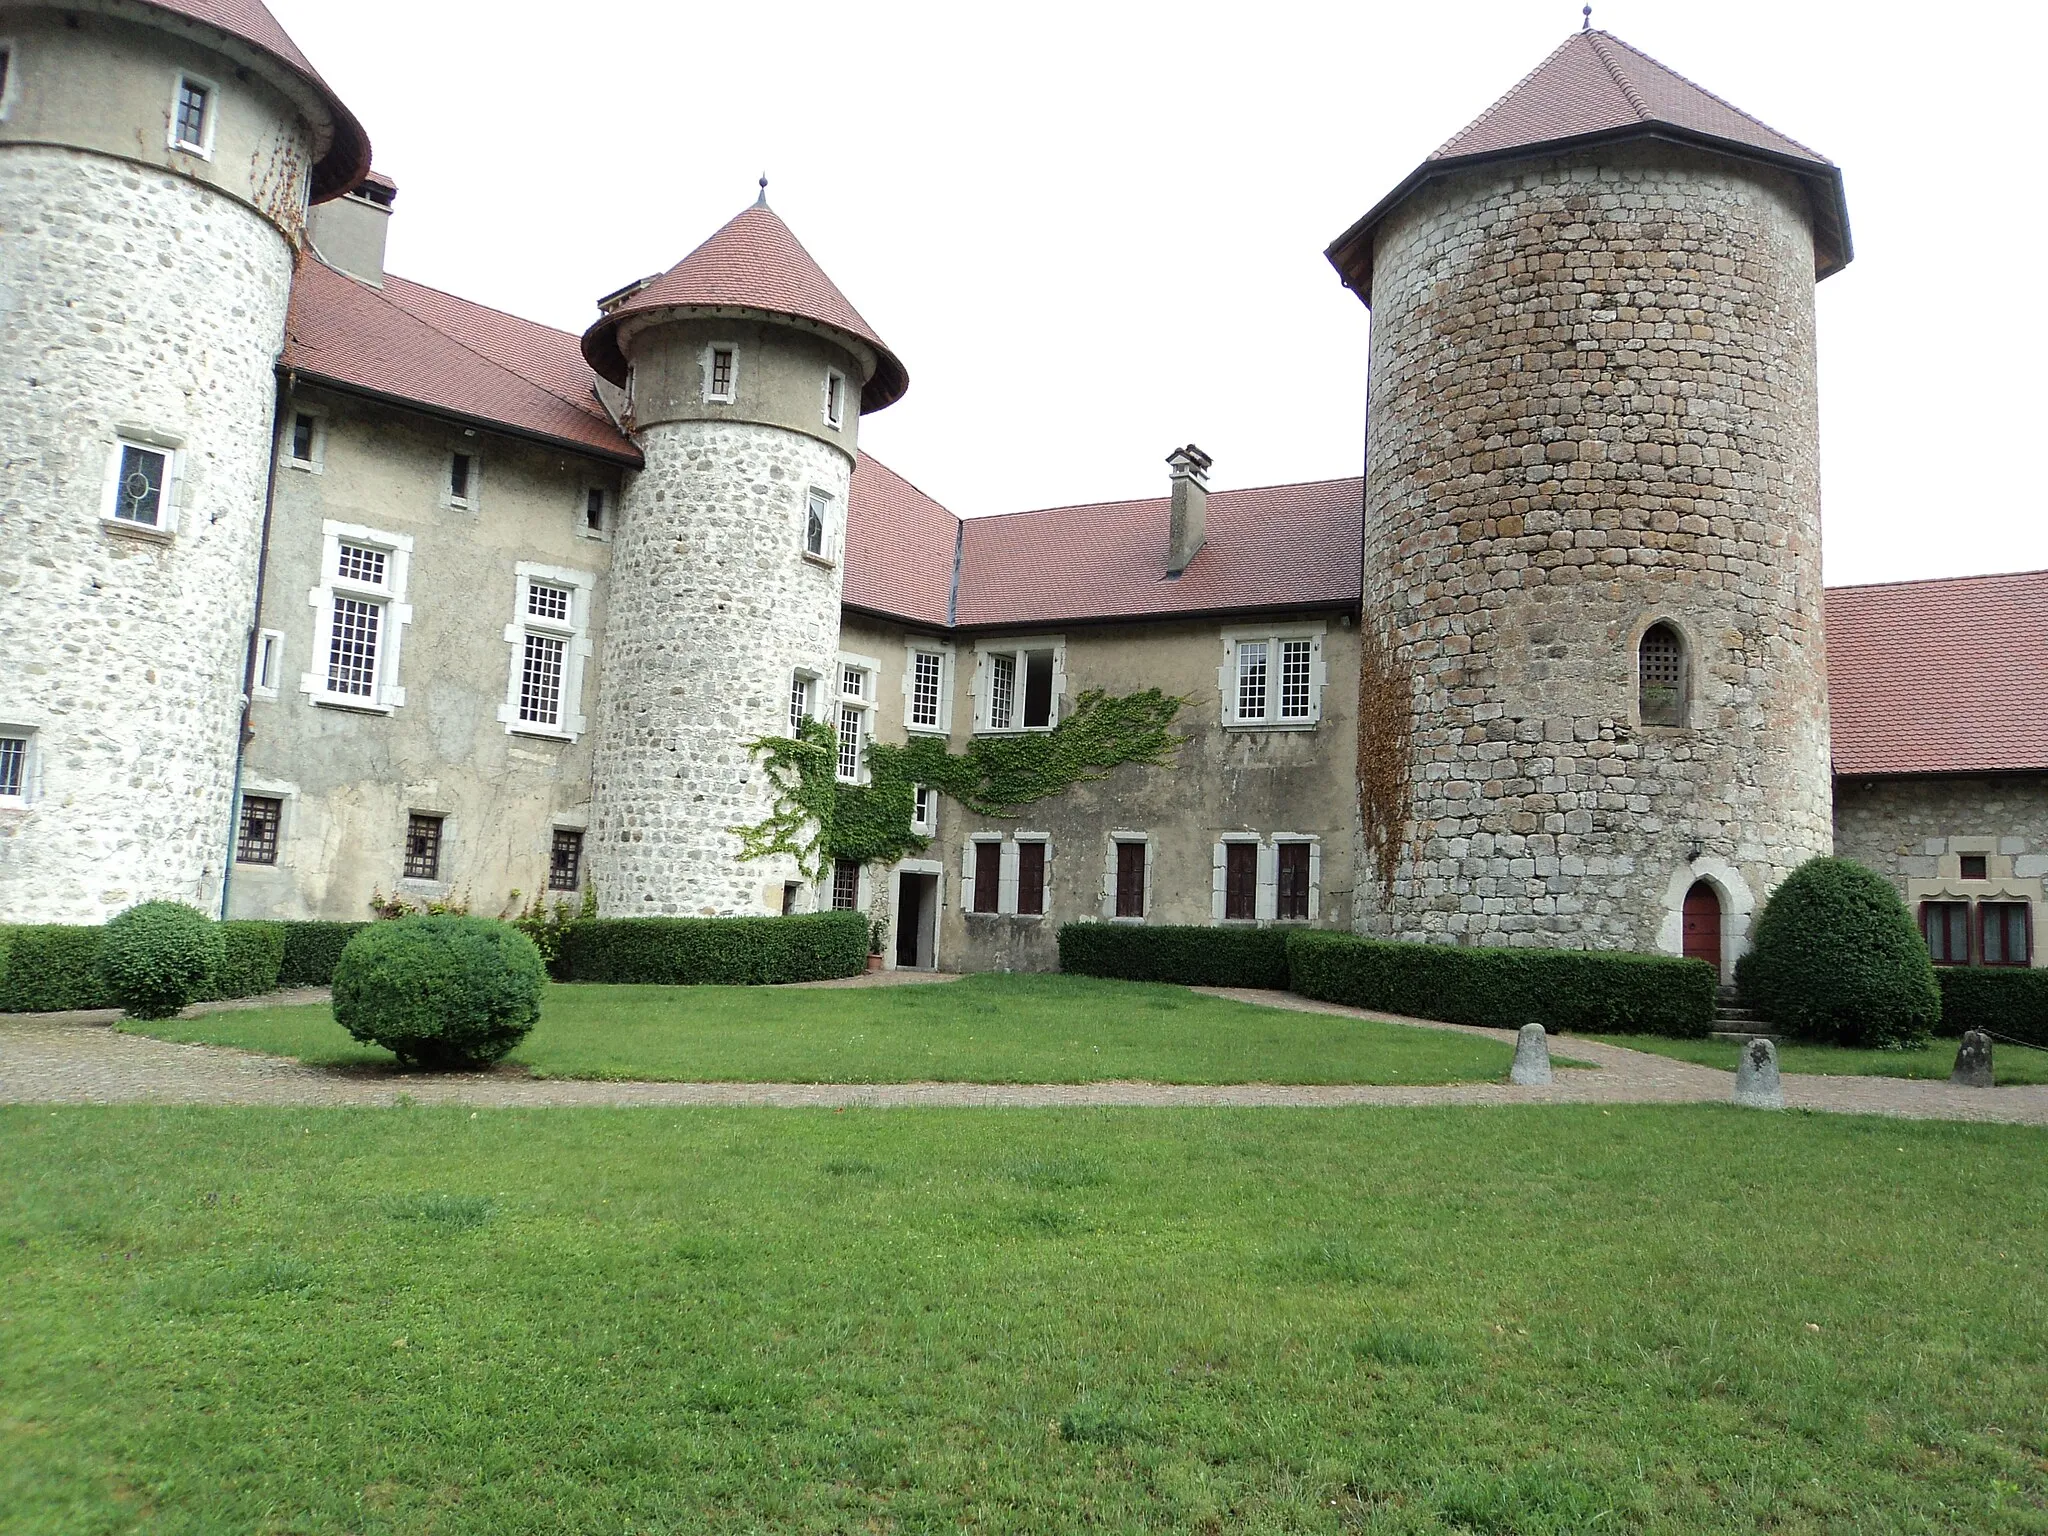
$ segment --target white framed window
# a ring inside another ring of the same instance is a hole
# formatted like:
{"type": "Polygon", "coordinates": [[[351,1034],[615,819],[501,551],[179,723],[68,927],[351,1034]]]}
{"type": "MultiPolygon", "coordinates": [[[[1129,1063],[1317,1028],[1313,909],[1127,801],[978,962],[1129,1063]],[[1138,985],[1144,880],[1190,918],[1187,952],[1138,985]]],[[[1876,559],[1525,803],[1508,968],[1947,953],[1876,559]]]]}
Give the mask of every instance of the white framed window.
{"type": "Polygon", "coordinates": [[[792,673],[789,714],[789,736],[793,739],[800,736],[802,724],[817,717],[817,702],[820,679],[816,674],[805,669],[797,669],[792,673]]]}
{"type": "Polygon", "coordinates": [[[326,424],[323,412],[295,408],[289,417],[284,436],[284,462],[291,468],[317,474],[323,472],[326,424]]]}
{"type": "Polygon", "coordinates": [[[405,690],[397,683],[402,635],[413,614],[405,600],[413,541],[409,536],[329,520],[322,523],[322,581],[307,594],[315,613],[311,652],[313,669],[301,676],[300,689],[316,704],[385,713],[404,704],[405,690]]]}
{"type": "Polygon", "coordinates": [[[579,535],[604,541],[610,537],[613,514],[612,495],[607,488],[599,486],[586,486],[578,496],[576,529],[579,535]]]}
{"type": "Polygon", "coordinates": [[[282,672],[284,636],[282,630],[264,629],[258,633],[253,675],[251,681],[253,698],[272,700],[278,699],[282,672]]]}
{"type": "Polygon", "coordinates": [[[813,487],[806,493],[801,548],[805,557],[828,564],[836,558],[837,542],[834,512],[834,497],[827,491],[813,487]]]}
{"type": "Polygon", "coordinates": [[[24,808],[34,800],[37,787],[37,732],[32,726],[0,724],[0,808],[24,808]]]}
{"type": "Polygon", "coordinates": [[[904,717],[906,729],[913,734],[949,734],[952,714],[953,655],[951,646],[943,642],[913,641],[909,646],[903,688],[905,702],[904,717]]]}
{"type": "Polygon", "coordinates": [[[708,403],[732,403],[737,400],[738,348],[733,342],[712,342],[706,346],[702,355],[703,383],[703,402],[708,403]]]}
{"type": "Polygon", "coordinates": [[[823,382],[823,401],[822,420],[827,427],[838,429],[844,425],[845,416],[846,379],[844,374],[837,370],[827,368],[823,382]]]}
{"type": "Polygon", "coordinates": [[[880,665],[872,658],[841,655],[836,668],[836,731],[837,737],[836,776],[841,782],[860,783],[865,777],[866,744],[872,733],[872,718],[876,697],[875,681],[880,665]]]}
{"type": "Polygon", "coordinates": [[[1260,923],[1313,921],[1320,917],[1320,839],[1313,834],[1279,833],[1269,835],[1227,833],[1213,848],[1212,920],[1219,923],[1255,922],[1260,923]]]}
{"type": "Polygon", "coordinates": [[[15,98],[16,84],[19,73],[19,46],[12,39],[0,38],[0,122],[8,117],[15,98]]]}
{"type": "Polygon", "coordinates": [[[509,733],[576,740],[587,727],[581,708],[582,675],[593,646],[588,638],[589,606],[596,579],[590,572],[523,562],[516,564],[514,616],[503,632],[512,652],[506,696],[497,713],[509,733]]]}
{"type": "Polygon", "coordinates": [[[482,460],[472,445],[449,453],[443,485],[442,506],[454,509],[475,511],[480,506],[482,460]]]}
{"type": "Polygon", "coordinates": [[[931,837],[936,835],[938,828],[938,791],[933,787],[919,784],[913,786],[913,801],[911,830],[920,836],[931,837]]]}
{"type": "Polygon", "coordinates": [[[1309,730],[1319,722],[1322,691],[1326,677],[1322,642],[1325,626],[1319,625],[1224,632],[1225,660],[1218,677],[1226,726],[1309,730]]]}
{"type": "Polygon", "coordinates": [[[212,159],[218,104],[218,87],[213,81],[186,71],[174,74],[167,137],[168,148],[208,159],[212,159]]]}
{"type": "Polygon", "coordinates": [[[102,506],[102,524],[114,530],[168,539],[176,534],[184,456],[179,440],[134,428],[123,428],[117,433],[109,461],[102,506]]]}
{"type": "Polygon", "coordinates": [[[1063,637],[1039,637],[1028,640],[978,643],[974,729],[979,734],[1052,729],[1059,721],[1059,705],[1065,689],[1063,637]]]}

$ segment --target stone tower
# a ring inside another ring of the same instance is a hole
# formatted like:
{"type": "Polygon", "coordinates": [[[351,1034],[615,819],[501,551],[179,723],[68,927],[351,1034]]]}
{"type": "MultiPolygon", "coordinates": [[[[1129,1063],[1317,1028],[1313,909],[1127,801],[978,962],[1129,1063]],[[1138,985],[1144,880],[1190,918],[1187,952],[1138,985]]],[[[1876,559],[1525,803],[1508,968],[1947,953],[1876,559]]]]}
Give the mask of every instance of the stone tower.
{"type": "MultiPolygon", "coordinates": [[[[1603,32],[1577,33],[1333,244],[1329,258],[1372,311],[1364,585],[1366,618],[1387,638],[1386,697],[1411,699],[1412,742],[1387,794],[1408,841],[1390,890],[1362,881],[1363,926],[1387,935],[1432,941],[1695,952],[1731,971],[1755,908],[1791,867],[1831,848],[1831,789],[1822,618],[1813,287],[1851,257],[1838,169],[1603,32]]],[[[1400,755],[1398,731],[1361,747],[1400,755]]]]}
{"type": "Polygon", "coordinates": [[[61,6],[10,4],[0,9],[0,572],[0,921],[96,922],[141,898],[173,898],[216,909],[229,848],[241,699],[264,528],[277,360],[307,204],[346,192],[369,168],[365,134],[258,0],[69,1],[61,6]]]}
{"type": "Polygon", "coordinates": [[[790,734],[794,696],[818,719],[835,693],[844,531],[860,414],[892,404],[908,387],[906,370],[767,205],[764,195],[670,271],[602,301],[603,315],[584,337],[583,353],[600,376],[625,389],[627,421],[646,462],[625,492],[614,543],[593,776],[592,880],[602,912],[611,916],[775,914],[783,910],[784,884],[803,879],[792,858],[742,859],[735,827],[758,823],[775,808],[770,783],[748,748],[757,738],[790,734]]]}

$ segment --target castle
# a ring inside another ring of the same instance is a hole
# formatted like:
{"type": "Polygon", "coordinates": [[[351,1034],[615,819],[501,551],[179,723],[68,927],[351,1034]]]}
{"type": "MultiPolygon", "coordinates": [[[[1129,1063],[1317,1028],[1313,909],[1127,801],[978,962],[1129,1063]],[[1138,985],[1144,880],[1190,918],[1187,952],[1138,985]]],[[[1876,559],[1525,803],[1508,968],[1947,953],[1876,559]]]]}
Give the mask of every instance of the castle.
{"type": "Polygon", "coordinates": [[[581,338],[487,309],[382,270],[397,187],[371,168],[368,135],[258,0],[11,1],[0,10],[0,855],[0,921],[99,921],[137,900],[167,896],[235,916],[362,918],[376,905],[594,895],[604,915],[765,915],[839,906],[874,914],[891,966],[1049,967],[1059,922],[1310,923],[1435,942],[1593,946],[1693,954],[1730,971],[1764,897],[1802,859],[1839,849],[1897,881],[1942,963],[2037,964],[2048,873],[2048,577],[1821,588],[1813,288],[1852,257],[1838,169],[1604,32],[1578,32],[1338,238],[1328,257],[1373,315],[1364,478],[1211,493],[1203,452],[1176,448],[1159,499],[960,519],[858,449],[860,420],[905,396],[908,370],[760,197],[675,266],[607,295],[581,338]],[[1181,701],[1166,757],[1080,766],[1008,810],[915,785],[908,842],[885,859],[826,858],[744,833],[790,811],[759,742],[813,735],[858,786],[886,747],[1068,740],[1061,728],[1149,690],[1181,701]]]}

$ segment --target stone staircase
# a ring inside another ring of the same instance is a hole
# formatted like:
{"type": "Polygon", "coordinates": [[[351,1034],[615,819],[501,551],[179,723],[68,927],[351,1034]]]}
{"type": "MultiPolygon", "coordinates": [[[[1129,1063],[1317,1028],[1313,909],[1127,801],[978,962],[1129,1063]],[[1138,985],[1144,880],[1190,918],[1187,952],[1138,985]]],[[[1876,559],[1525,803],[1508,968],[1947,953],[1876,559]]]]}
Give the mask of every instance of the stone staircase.
{"type": "Polygon", "coordinates": [[[1711,1038],[1739,1043],[1759,1036],[1780,1044],[1780,1037],[1770,1032],[1753,1010],[1740,1006],[1734,986],[1724,984],[1718,990],[1711,1038]]]}

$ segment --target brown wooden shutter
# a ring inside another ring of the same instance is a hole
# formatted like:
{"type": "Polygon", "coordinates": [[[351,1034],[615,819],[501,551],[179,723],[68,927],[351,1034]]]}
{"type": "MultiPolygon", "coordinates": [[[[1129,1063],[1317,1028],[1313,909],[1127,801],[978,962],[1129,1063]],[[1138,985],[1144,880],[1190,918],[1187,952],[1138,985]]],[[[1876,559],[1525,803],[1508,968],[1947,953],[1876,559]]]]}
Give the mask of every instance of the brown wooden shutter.
{"type": "Polygon", "coordinates": [[[1144,878],[1145,844],[1136,842],[1119,842],[1117,847],[1115,914],[1120,917],[1144,917],[1144,878]]]}
{"type": "Polygon", "coordinates": [[[1227,920],[1250,920],[1256,918],[1256,899],[1258,846],[1253,843],[1232,842],[1225,844],[1225,896],[1224,915],[1227,920]]]}
{"type": "Polygon", "coordinates": [[[1277,848],[1278,889],[1277,894],[1277,917],[1283,920],[1307,920],[1310,915],[1309,893],[1310,844],[1298,842],[1280,843],[1277,848]]]}
{"type": "Polygon", "coordinates": [[[1018,847],[1018,885],[1017,910],[1019,914],[1040,915],[1045,911],[1045,865],[1046,845],[1041,842],[1019,842],[1018,847]]]}
{"type": "Polygon", "coordinates": [[[978,913],[995,913],[999,910],[1001,843],[994,841],[982,841],[975,844],[975,892],[972,910],[978,913]]]}

